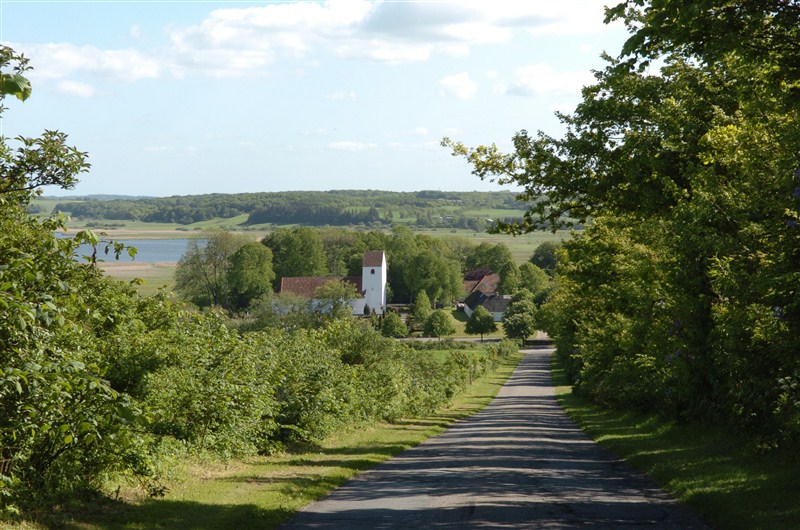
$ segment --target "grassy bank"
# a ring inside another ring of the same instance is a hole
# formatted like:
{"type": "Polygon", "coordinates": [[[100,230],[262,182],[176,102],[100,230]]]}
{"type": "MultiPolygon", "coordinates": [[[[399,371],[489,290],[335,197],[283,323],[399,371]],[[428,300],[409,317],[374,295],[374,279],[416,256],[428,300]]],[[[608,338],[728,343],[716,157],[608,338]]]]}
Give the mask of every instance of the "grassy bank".
{"type": "Polygon", "coordinates": [[[244,461],[184,463],[177,471],[164,498],[148,499],[133,491],[121,490],[118,498],[74,506],[64,506],[41,516],[41,522],[28,522],[11,527],[0,524],[0,528],[37,529],[56,527],[74,529],[133,529],[156,528],[185,529],[274,529],[301,507],[321,497],[359,472],[372,466],[445,430],[451,423],[475,413],[488,404],[519,363],[521,353],[503,360],[496,372],[479,379],[445,409],[429,417],[408,419],[392,424],[381,424],[342,433],[325,441],[320,447],[273,457],[254,458],[244,461]]]}
{"type": "Polygon", "coordinates": [[[796,483],[800,472],[800,458],[795,454],[758,453],[748,439],[735,436],[716,426],[692,424],[680,425],[659,418],[627,411],[602,409],[571,393],[560,368],[555,361],[553,374],[557,387],[559,401],[568,413],[589,435],[616,454],[653,478],[662,487],[694,509],[715,528],[730,530],[779,529],[795,529],[800,527],[800,488],[796,483]]]}

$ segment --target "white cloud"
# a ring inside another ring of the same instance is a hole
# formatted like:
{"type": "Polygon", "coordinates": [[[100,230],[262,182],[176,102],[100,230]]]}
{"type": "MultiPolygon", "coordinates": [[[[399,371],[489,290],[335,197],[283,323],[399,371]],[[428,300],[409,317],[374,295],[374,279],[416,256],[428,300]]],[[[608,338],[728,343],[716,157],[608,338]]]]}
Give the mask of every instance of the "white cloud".
{"type": "Polygon", "coordinates": [[[15,45],[14,48],[23,51],[36,67],[31,73],[29,77],[43,79],[59,79],[78,74],[95,76],[99,79],[130,82],[135,80],[158,78],[164,69],[159,61],[137,50],[131,49],[102,50],[92,46],[79,46],[63,43],[61,44],[27,45],[15,45]]]}
{"type": "Polygon", "coordinates": [[[419,136],[426,136],[430,134],[430,132],[428,128],[424,127],[418,127],[408,132],[410,135],[419,136]]]}
{"type": "Polygon", "coordinates": [[[367,150],[374,149],[378,147],[378,145],[373,143],[367,143],[347,141],[339,141],[337,142],[332,142],[328,144],[328,149],[347,151],[354,152],[367,150]]]}
{"type": "Polygon", "coordinates": [[[333,101],[355,101],[357,98],[356,92],[352,90],[348,91],[336,91],[326,95],[325,99],[333,101]]]}
{"type": "Polygon", "coordinates": [[[432,2],[349,0],[329,0],[322,2],[303,1],[271,4],[244,8],[226,8],[213,11],[200,23],[192,26],[168,29],[172,47],[166,53],[184,71],[196,70],[215,76],[238,75],[251,70],[263,69],[281,57],[298,58],[313,55],[315,51],[330,50],[339,58],[360,59],[396,64],[426,61],[436,54],[451,56],[467,56],[474,45],[507,42],[516,30],[537,33],[585,34],[606,31],[608,26],[602,25],[604,0],[561,0],[557,2],[521,2],[517,0],[460,0],[432,2]]]}
{"type": "MultiPolygon", "coordinates": [[[[58,79],[80,72],[125,82],[162,76],[166,73],[181,77],[195,73],[212,77],[241,76],[263,71],[280,59],[303,60],[303,64],[318,63],[320,54],[331,52],[341,58],[366,60],[395,64],[426,61],[435,55],[464,56],[476,45],[507,42],[515,32],[574,34],[585,35],[609,30],[602,22],[604,0],[560,0],[556,2],[522,2],[518,0],[463,0],[441,1],[338,0],[316,1],[306,0],[244,7],[216,9],[195,25],[166,27],[168,42],[162,49],[143,51],[131,49],[103,50],[92,47],[67,44],[46,44],[22,47],[34,61],[42,77],[58,79]]],[[[134,24],[129,31],[131,38],[140,39],[143,30],[134,24]]]]}
{"type": "Polygon", "coordinates": [[[591,72],[585,71],[556,72],[549,64],[540,63],[517,68],[514,73],[514,81],[509,84],[497,84],[496,93],[525,96],[578,94],[583,86],[590,84],[595,80],[591,72]]]}
{"type": "Polygon", "coordinates": [[[472,80],[467,72],[462,72],[446,77],[439,81],[440,94],[447,96],[452,96],[464,100],[472,98],[477,93],[477,84],[472,80]]]}
{"type": "Polygon", "coordinates": [[[85,83],[68,80],[61,80],[56,86],[56,91],[61,94],[85,98],[95,97],[98,93],[94,86],[85,83]]]}

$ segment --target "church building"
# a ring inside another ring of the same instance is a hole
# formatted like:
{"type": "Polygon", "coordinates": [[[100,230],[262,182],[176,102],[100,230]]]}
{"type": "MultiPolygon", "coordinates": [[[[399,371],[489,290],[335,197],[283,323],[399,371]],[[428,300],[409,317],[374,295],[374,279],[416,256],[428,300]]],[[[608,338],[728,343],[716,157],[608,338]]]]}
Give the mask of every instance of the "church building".
{"type": "Polygon", "coordinates": [[[365,252],[362,262],[362,277],[343,277],[339,276],[327,277],[285,277],[281,279],[280,293],[289,292],[308,299],[314,301],[317,290],[322,286],[333,281],[344,281],[354,285],[361,297],[348,301],[354,315],[364,315],[366,306],[370,314],[382,315],[386,309],[387,262],[384,251],[379,250],[365,252]]]}

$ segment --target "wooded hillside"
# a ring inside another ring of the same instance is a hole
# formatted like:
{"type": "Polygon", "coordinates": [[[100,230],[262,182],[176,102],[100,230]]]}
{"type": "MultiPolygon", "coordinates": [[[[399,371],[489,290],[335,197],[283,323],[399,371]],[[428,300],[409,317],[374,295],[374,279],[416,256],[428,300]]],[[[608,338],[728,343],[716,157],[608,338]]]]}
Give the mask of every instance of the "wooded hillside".
{"type": "Polygon", "coordinates": [[[395,192],[368,190],[340,190],[336,191],[301,191],[266,193],[216,194],[142,198],[118,198],[106,199],[91,197],[58,200],[54,209],[84,220],[109,220],[188,224],[219,218],[230,218],[247,214],[245,225],[271,224],[275,225],[296,224],[319,226],[369,225],[374,226],[404,224],[425,227],[438,226],[482,230],[497,220],[513,220],[521,218],[528,206],[510,192],[443,192],[439,191],[395,192]]]}

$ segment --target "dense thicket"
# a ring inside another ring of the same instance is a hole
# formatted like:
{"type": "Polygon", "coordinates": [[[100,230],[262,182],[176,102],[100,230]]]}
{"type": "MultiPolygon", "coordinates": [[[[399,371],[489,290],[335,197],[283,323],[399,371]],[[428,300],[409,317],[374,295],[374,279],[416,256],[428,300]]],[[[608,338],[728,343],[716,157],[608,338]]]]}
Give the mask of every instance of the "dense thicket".
{"type": "Polygon", "coordinates": [[[572,114],[559,116],[568,130],[562,138],[522,131],[514,137],[515,152],[505,155],[492,146],[469,149],[455,142],[450,145],[474,164],[476,174],[525,187],[522,196],[535,201],[523,222],[505,228],[525,232],[543,221],[559,228],[563,214],[591,223],[582,235],[564,244],[556,291],[546,309],[549,329],[578,389],[601,402],[639,406],[681,418],[715,419],[751,433],[764,447],[800,444],[800,126],[799,46],[800,10],[796,2],[743,2],[654,0],[624,2],[609,11],[610,18],[623,18],[633,34],[619,59],[610,58],[572,114]]]}

